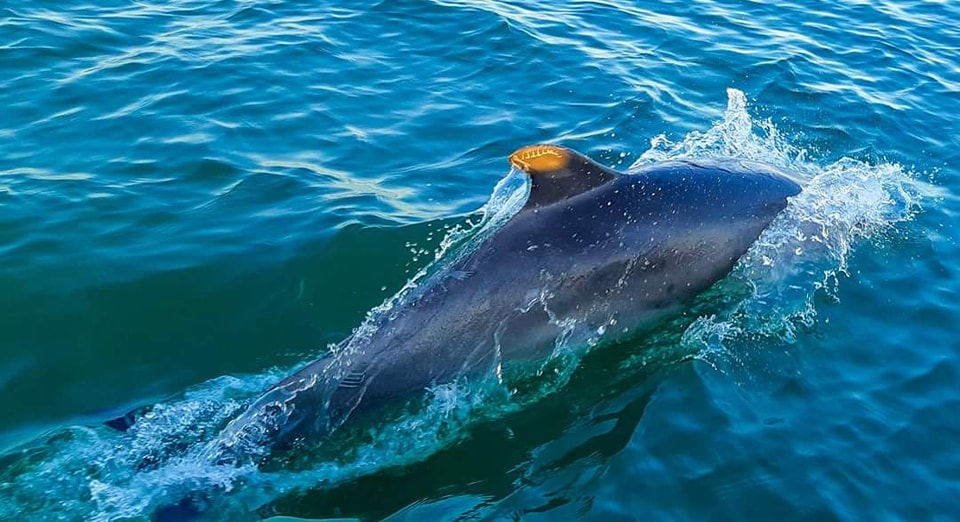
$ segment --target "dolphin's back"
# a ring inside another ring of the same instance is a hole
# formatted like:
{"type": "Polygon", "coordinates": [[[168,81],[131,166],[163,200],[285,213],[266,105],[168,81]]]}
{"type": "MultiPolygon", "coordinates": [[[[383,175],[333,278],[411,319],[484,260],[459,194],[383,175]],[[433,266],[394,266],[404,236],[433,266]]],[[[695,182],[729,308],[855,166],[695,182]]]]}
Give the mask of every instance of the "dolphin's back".
{"type": "Polygon", "coordinates": [[[787,172],[767,164],[730,158],[708,160],[668,162],[640,168],[623,177],[623,183],[635,185],[642,198],[638,205],[653,214],[659,213],[665,217],[674,216],[684,221],[725,222],[758,219],[767,223],[787,205],[787,198],[800,193],[800,187],[787,172]]]}
{"type": "Polygon", "coordinates": [[[552,233],[540,234],[555,240],[566,240],[573,245],[582,245],[586,238],[599,239],[615,227],[661,229],[667,232],[687,233],[697,226],[711,227],[758,222],[765,226],[786,206],[788,197],[798,194],[801,188],[785,173],[765,164],[731,159],[720,159],[699,162],[681,161],[657,164],[635,170],[591,191],[578,194],[562,202],[532,211],[521,212],[513,220],[535,219],[543,229],[552,229],[552,233]],[[670,226],[684,226],[684,231],[671,231],[670,226]]]}
{"type": "MultiPolygon", "coordinates": [[[[730,159],[667,162],[640,168],[627,174],[616,173],[572,151],[549,145],[518,150],[510,160],[531,175],[531,195],[523,209],[470,253],[422,283],[426,288],[363,336],[347,339],[339,352],[311,364],[271,389],[241,417],[250,420],[280,399],[287,424],[277,431],[298,436],[325,431],[342,423],[354,410],[367,409],[438,383],[494,371],[503,363],[549,355],[569,320],[588,329],[616,323],[618,332],[629,332],[664,317],[725,276],[800,187],[788,174],[766,164],[730,159]]],[[[237,419],[227,432],[244,431],[247,420],[237,419]]]]}
{"type": "Polygon", "coordinates": [[[799,185],[774,167],[753,162],[722,159],[700,162],[669,162],[639,169],[596,188],[553,204],[521,211],[458,269],[471,273],[497,265],[506,270],[488,270],[493,276],[510,278],[510,273],[525,272],[519,277],[529,277],[529,272],[554,272],[556,276],[578,279],[582,272],[594,273],[618,262],[655,260],[679,256],[712,247],[713,253],[701,252],[696,261],[708,264],[714,261],[730,266],[757,238],[760,233],[787,204],[787,199],[800,191],[799,185]]]}
{"type": "MultiPolygon", "coordinates": [[[[522,210],[467,263],[463,270],[495,274],[501,284],[487,280],[487,286],[497,289],[486,298],[498,302],[500,307],[517,306],[534,290],[544,290],[550,295],[548,315],[577,318],[595,326],[612,318],[624,325],[647,323],[681,305],[723,277],[800,188],[787,174],[769,165],[730,159],[660,163],[619,176],[601,186],[550,205],[522,210]]],[[[519,339],[525,338],[524,330],[533,331],[540,318],[527,321],[511,331],[519,339]]],[[[513,347],[521,357],[526,352],[541,356],[543,351],[529,351],[519,343],[513,347]]]]}

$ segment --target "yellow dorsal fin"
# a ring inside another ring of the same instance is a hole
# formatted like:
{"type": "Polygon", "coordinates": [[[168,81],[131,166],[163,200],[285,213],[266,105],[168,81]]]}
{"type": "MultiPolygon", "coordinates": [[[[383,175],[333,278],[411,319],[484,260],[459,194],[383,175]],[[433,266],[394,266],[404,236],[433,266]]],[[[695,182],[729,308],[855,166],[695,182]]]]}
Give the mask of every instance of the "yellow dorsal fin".
{"type": "Polygon", "coordinates": [[[515,167],[532,175],[539,173],[546,173],[562,169],[568,166],[571,154],[565,149],[561,147],[553,145],[532,145],[521,148],[510,155],[509,162],[515,167]]]}
{"type": "Polygon", "coordinates": [[[531,191],[525,209],[534,208],[549,205],[572,197],[598,187],[616,178],[618,173],[593,161],[577,151],[556,145],[539,144],[520,148],[509,156],[509,161],[512,166],[528,174],[531,180],[531,191]]]}

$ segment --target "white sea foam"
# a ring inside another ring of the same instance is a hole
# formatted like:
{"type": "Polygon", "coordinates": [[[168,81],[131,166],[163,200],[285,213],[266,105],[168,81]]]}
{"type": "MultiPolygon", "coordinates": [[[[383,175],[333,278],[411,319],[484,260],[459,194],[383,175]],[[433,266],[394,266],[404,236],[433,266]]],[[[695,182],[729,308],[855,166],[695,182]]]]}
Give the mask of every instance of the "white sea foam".
{"type": "Polygon", "coordinates": [[[808,158],[805,151],[792,146],[769,121],[756,122],[748,114],[744,93],[730,88],[725,118],[706,132],[693,132],[676,144],[663,136],[655,137],[649,150],[641,156],[635,166],[668,159],[734,156],[769,163],[796,173],[804,188],[761,236],[735,268],[731,278],[744,282],[751,288],[748,296],[716,315],[698,318],[684,333],[682,342],[687,350],[697,351],[703,359],[713,362],[737,355],[729,349],[732,340],[752,339],[752,346],[760,339],[792,343],[800,329],[812,326],[816,320],[815,296],[820,292],[832,297],[841,276],[846,275],[852,249],[859,243],[892,230],[895,224],[914,218],[929,187],[916,174],[897,164],[889,163],[873,164],[850,158],[844,158],[823,166],[808,158]]]}

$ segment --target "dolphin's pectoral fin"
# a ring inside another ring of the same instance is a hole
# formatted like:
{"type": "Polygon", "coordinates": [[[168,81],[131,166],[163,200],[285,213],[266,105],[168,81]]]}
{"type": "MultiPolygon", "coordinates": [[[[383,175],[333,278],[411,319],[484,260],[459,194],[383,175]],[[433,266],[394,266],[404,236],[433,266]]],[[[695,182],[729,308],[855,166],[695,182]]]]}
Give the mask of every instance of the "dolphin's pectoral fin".
{"type": "Polygon", "coordinates": [[[531,180],[531,191],[523,210],[549,205],[590,190],[616,179],[619,173],[601,165],[575,151],[555,145],[534,145],[521,148],[513,153],[509,158],[511,165],[527,173],[531,180]]]}

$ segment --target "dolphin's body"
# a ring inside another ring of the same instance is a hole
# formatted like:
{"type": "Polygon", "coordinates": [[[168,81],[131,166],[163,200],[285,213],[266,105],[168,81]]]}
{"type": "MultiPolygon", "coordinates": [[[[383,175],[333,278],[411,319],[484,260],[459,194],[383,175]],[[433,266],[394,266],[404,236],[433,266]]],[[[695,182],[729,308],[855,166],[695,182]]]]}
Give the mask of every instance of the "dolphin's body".
{"type": "Polygon", "coordinates": [[[510,157],[511,163],[529,175],[532,187],[524,208],[447,269],[428,279],[421,293],[375,320],[373,326],[345,340],[332,354],[315,361],[276,384],[227,427],[221,439],[228,445],[249,430],[252,423],[265,423],[269,441],[322,434],[341,425],[355,410],[367,408],[466,376],[493,375],[506,362],[543,358],[551,353],[567,319],[587,328],[605,328],[620,335],[649,325],[674,311],[723,277],[800,188],[786,173],[765,164],[732,159],[670,162],[644,167],[627,175],[610,170],[569,149],[550,145],[524,147],[510,157]]]}

